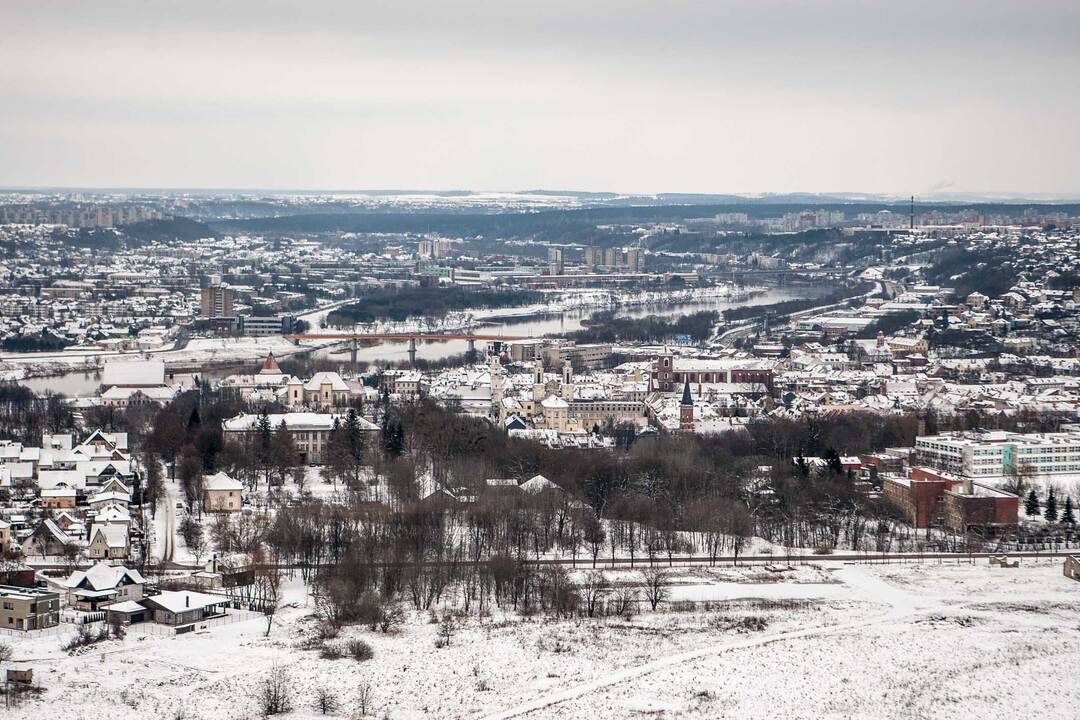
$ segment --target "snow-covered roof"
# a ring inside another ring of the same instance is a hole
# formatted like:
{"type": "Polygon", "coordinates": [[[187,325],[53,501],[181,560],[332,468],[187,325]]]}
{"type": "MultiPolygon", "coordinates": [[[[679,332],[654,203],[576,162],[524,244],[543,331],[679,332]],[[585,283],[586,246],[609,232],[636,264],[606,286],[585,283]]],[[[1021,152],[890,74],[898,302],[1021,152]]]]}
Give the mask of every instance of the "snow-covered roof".
{"type": "Polygon", "coordinates": [[[195,609],[199,609],[227,603],[229,598],[191,591],[162,591],[161,593],[144,599],[142,604],[154,606],[172,613],[177,614],[195,609]]]}
{"type": "Polygon", "coordinates": [[[271,351],[264,361],[259,371],[258,375],[281,375],[282,372],[271,351]]]}
{"type": "Polygon", "coordinates": [[[238,491],[242,490],[243,486],[241,482],[232,478],[222,471],[215,474],[204,477],[204,487],[206,490],[219,491],[238,491]]]}
{"type": "MultiPolygon", "coordinates": [[[[332,430],[335,418],[341,424],[345,423],[346,418],[345,414],[327,414],[298,412],[294,413],[268,414],[271,428],[275,429],[284,421],[288,429],[295,430],[332,430]]],[[[223,428],[227,431],[250,431],[257,425],[260,416],[256,414],[241,414],[236,417],[223,421],[223,428]]],[[[379,429],[377,425],[358,415],[357,420],[361,430],[368,431],[375,431],[379,429]]]]}
{"type": "Polygon", "coordinates": [[[126,578],[135,584],[142,584],[146,581],[137,570],[119,566],[111,566],[101,562],[84,571],[74,571],[65,583],[66,587],[71,588],[84,587],[97,591],[108,590],[116,587],[126,578]]]}
{"type": "Polygon", "coordinates": [[[341,392],[347,392],[349,387],[337,372],[323,371],[314,374],[304,385],[305,391],[319,391],[325,383],[330,385],[332,391],[341,392]]]}
{"type": "Polygon", "coordinates": [[[521,490],[533,494],[537,494],[547,489],[560,489],[557,485],[542,475],[537,475],[520,485],[521,490]]]}
{"type": "Polygon", "coordinates": [[[110,548],[126,548],[128,544],[128,531],[126,526],[118,524],[106,524],[102,525],[93,525],[90,535],[91,543],[100,535],[105,543],[110,548]]]}

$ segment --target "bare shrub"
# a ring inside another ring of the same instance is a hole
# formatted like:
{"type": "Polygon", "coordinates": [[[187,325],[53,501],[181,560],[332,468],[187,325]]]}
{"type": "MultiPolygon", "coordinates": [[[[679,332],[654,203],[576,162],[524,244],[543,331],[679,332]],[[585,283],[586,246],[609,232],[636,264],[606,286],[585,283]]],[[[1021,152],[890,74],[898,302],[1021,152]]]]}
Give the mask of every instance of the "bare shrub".
{"type": "Polygon", "coordinates": [[[13,657],[13,649],[9,644],[0,642],[0,662],[6,662],[10,661],[13,657]]]}
{"type": "Polygon", "coordinates": [[[264,716],[276,715],[290,712],[292,708],[292,692],[291,679],[286,669],[281,666],[274,666],[258,687],[257,698],[259,711],[264,716]]]}
{"type": "Polygon", "coordinates": [[[339,644],[333,643],[324,643],[320,649],[320,658],[327,660],[338,660],[344,657],[345,653],[343,649],[339,644]]]}
{"type": "Polygon", "coordinates": [[[457,630],[457,623],[453,614],[448,612],[443,615],[442,620],[439,624],[437,632],[437,647],[449,647],[453,636],[457,630]]]}
{"type": "Polygon", "coordinates": [[[75,634],[62,644],[61,648],[70,654],[73,654],[83,647],[88,647],[108,639],[110,631],[108,625],[103,624],[96,630],[87,624],[81,624],[76,627],[75,634]]]}
{"type": "Polygon", "coordinates": [[[374,657],[374,651],[368,643],[362,640],[356,639],[348,641],[346,648],[349,655],[356,661],[361,662],[369,660],[374,657]]]}
{"type": "Polygon", "coordinates": [[[361,594],[357,602],[356,618],[359,622],[368,626],[372,631],[376,630],[381,619],[383,603],[381,598],[377,592],[368,591],[361,594]]]}
{"type": "Polygon", "coordinates": [[[379,629],[384,633],[389,633],[400,627],[405,622],[405,613],[400,603],[394,602],[386,602],[383,606],[379,623],[379,629]]]}
{"type": "Polygon", "coordinates": [[[768,625],[768,621],[766,617],[759,615],[748,615],[736,617],[726,616],[721,616],[712,621],[712,624],[720,629],[733,631],[743,633],[764,631],[768,625]]]}
{"type": "Polygon", "coordinates": [[[479,665],[474,665],[472,671],[475,681],[475,689],[479,692],[485,692],[491,689],[490,683],[483,677],[479,665]]]}

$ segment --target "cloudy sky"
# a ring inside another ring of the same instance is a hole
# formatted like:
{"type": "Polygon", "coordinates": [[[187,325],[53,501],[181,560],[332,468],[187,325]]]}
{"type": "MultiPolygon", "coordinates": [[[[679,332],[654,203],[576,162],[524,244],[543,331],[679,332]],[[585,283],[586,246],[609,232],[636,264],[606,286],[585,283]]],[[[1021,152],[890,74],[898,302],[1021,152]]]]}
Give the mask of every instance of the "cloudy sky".
{"type": "Polygon", "coordinates": [[[723,192],[856,191],[924,194],[930,190],[1080,193],[1080,5],[1072,1],[766,0],[631,0],[319,1],[227,0],[208,2],[2,0],[0,9],[0,185],[293,188],[436,188],[723,192]]]}

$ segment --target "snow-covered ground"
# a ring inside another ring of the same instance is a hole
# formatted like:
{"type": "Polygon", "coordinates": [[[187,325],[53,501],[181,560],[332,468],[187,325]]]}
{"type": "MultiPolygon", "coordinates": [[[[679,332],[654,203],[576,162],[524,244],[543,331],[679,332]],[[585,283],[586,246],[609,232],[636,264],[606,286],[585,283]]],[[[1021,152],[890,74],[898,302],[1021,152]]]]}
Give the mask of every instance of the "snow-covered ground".
{"type": "MultiPolygon", "coordinates": [[[[496,611],[487,619],[467,618],[448,647],[435,648],[436,628],[424,613],[411,613],[403,630],[389,636],[359,628],[346,629],[342,638],[361,637],[375,648],[373,661],[322,660],[317,652],[299,647],[314,632],[313,603],[297,579],[288,585],[289,607],[280,611],[268,639],[260,618],[172,638],[133,630],[127,636],[72,657],[60,650],[57,636],[14,641],[15,658],[31,666],[44,691],[40,700],[6,711],[5,718],[36,718],[49,709],[62,708],[69,718],[173,718],[181,708],[188,718],[256,717],[255,688],[275,664],[284,668],[292,680],[295,710],[287,717],[316,717],[312,704],[316,687],[330,688],[354,712],[358,686],[370,682],[375,718],[626,718],[630,717],[863,718],[1074,717],[1080,693],[1073,674],[1080,651],[1080,584],[1063,577],[1059,561],[1025,562],[1018,570],[954,563],[843,566],[836,570],[800,567],[782,579],[758,583],[760,570],[730,568],[679,570],[679,587],[742,586],[741,598],[799,599],[793,608],[739,599],[705,609],[640,613],[631,619],[551,620],[496,611]],[[763,617],[768,626],[758,632],[733,629],[733,621],[749,616],[763,617]]],[[[617,571],[612,581],[629,580],[628,571],[617,571]]]]}

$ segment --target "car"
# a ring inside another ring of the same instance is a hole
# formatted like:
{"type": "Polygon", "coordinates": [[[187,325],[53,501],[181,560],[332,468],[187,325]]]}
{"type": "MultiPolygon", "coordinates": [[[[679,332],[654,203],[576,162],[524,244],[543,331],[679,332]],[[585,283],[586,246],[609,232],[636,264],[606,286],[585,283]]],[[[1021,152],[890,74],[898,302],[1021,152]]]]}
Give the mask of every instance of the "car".
{"type": "Polygon", "coordinates": [[[176,509],[183,509],[184,505],[185,504],[181,501],[178,501],[176,504],[176,509]]]}

